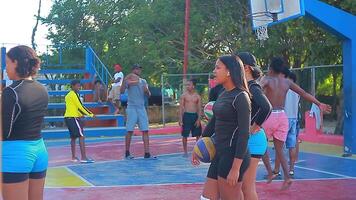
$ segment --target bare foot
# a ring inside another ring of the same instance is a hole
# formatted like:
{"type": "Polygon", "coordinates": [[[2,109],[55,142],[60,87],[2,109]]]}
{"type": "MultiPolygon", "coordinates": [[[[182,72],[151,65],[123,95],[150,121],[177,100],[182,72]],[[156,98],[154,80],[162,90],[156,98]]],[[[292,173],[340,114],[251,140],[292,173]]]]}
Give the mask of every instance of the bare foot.
{"type": "Polygon", "coordinates": [[[274,174],[268,175],[267,180],[267,184],[271,183],[273,180],[274,179],[278,176],[278,172],[277,174],[273,173],[274,174]]]}
{"type": "Polygon", "coordinates": [[[292,184],[292,179],[288,179],[284,181],[282,186],[281,189],[282,190],[287,190],[292,184]]]}

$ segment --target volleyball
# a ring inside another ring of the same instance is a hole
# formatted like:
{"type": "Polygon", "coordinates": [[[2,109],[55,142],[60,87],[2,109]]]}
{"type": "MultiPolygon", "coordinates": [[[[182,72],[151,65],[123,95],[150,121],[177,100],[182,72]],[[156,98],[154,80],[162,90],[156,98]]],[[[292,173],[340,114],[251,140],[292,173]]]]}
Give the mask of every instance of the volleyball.
{"type": "Polygon", "coordinates": [[[213,159],[216,153],[216,151],[215,146],[213,140],[209,137],[201,137],[196,143],[193,150],[196,155],[200,161],[206,163],[210,163],[213,159]]]}
{"type": "Polygon", "coordinates": [[[216,101],[210,101],[212,102],[208,102],[204,107],[204,114],[205,116],[208,120],[212,118],[213,114],[213,106],[215,102],[216,101]]]}

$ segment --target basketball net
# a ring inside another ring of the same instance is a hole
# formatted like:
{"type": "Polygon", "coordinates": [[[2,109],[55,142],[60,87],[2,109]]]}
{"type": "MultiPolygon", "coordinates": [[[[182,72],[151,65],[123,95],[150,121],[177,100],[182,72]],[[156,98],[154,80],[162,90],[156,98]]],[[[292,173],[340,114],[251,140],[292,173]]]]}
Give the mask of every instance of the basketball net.
{"type": "Polygon", "coordinates": [[[268,33],[268,29],[267,25],[262,25],[264,26],[260,26],[256,31],[256,33],[257,39],[261,42],[265,41],[269,38],[268,33]]]}

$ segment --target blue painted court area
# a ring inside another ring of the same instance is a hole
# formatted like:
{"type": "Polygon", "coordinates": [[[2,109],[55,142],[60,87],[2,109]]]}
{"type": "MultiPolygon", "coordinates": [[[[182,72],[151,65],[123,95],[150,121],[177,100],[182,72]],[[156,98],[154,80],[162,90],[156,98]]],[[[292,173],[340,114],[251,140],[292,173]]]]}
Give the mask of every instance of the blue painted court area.
{"type": "MultiPolygon", "coordinates": [[[[157,160],[146,160],[142,158],[131,160],[127,160],[109,161],[87,165],[76,165],[67,167],[95,186],[151,185],[160,184],[196,183],[204,183],[209,164],[203,164],[197,167],[192,166],[190,162],[190,158],[185,158],[180,154],[169,154],[165,155],[160,155],[157,160]]],[[[352,159],[333,157],[310,153],[304,153],[300,152],[299,162],[295,165],[295,174],[294,179],[307,180],[339,179],[350,178],[356,178],[356,160],[352,159]]],[[[266,173],[264,166],[260,163],[257,175],[257,181],[264,181],[264,177],[266,173]]]]}

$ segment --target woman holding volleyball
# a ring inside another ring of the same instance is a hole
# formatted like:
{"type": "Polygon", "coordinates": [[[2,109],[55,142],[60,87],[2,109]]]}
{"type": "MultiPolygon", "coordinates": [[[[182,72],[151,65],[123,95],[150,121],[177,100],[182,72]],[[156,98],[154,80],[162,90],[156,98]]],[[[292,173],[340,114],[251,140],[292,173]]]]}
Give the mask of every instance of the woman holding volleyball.
{"type": "MultiPolygon", "coordinates": [[[[249,134],[251,111],[250,96],[242,63],[240,59],[232,55],[219,57],[215,64],[214,74],[217,84],[222,84],[225,90],[218,98],[213,107],[214,117],[209,123],[215,122],[215,135],[216,133],[215,144],[217,153],[210,165],[201,199],[208,199],[212,200],[219,199],[242,199],[242,182],[243,176],[249,165],[250,155],[247,149],[249,134]]],[[[192,156],[192,164],[197,165],[200,163],[197,156],[193,153],[192,156]]],[[[202,136],[209,136],[208,134],[202,136]]]]}

